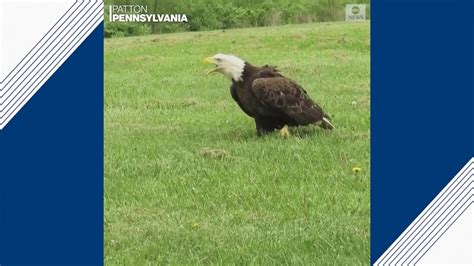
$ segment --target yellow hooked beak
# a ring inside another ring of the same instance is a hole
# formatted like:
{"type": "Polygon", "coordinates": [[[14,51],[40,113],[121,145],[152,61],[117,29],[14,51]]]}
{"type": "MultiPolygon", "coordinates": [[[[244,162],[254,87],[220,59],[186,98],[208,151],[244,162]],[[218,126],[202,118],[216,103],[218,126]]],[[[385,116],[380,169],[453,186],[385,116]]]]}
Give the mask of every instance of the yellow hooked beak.
{"type": "Polygon", "coordinates": [[[207,72],[207,76],[208,75],[218,70],[220,68],[218,68],[216,63],[215,62],[213,57],[208,57],[203,60],[203,63],[214,64],[215,64],[215,68],[211,69],[207,72]]]}

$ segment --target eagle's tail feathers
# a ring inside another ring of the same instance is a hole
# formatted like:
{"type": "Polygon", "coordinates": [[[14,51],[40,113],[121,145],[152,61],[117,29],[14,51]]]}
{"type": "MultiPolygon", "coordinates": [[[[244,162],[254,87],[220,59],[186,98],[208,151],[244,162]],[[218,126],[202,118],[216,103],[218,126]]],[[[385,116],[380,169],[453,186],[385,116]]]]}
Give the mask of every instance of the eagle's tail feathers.
{"type": "Polygon", "coordinates": [[[334,126],[333,125],[328,118],[324,117],[323,116],[322,123],[320,125],[322,128],[330,130],[334,129],[334,126]]]}

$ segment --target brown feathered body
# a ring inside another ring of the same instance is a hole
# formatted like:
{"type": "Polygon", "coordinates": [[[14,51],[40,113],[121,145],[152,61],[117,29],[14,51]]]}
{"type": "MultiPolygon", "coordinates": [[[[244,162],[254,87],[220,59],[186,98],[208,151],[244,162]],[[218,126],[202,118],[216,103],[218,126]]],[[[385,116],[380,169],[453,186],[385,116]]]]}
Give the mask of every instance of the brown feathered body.
{"type": "Polygon", "coordinates": [[[283,76],[279,72],[275,67],[266,65],[262,67],[256,67],[246,62],[242,76],[241,81],[233,81],[230,89],[232,97],[246,114],[255,119],[256,127],[258,134],[264,134],[275,130],[280,129],[286,125],[291,126],[296,126],[313,124],[317,124],[326,129],[334,128],[330,122],[330,117],[312,100],[304,89],[294,81],[283,76]]]}

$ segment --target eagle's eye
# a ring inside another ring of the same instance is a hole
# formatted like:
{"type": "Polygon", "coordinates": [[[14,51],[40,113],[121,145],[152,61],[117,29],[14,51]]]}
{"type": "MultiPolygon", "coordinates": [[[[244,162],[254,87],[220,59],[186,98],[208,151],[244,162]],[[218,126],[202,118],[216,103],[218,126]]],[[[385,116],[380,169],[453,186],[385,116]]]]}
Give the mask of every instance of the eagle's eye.
{"type": "Polygon", "coordinates": [[[222,63],[222,59],[220,58],[216,58],[216,61],[220,63],[221,61],[222,63]]]}

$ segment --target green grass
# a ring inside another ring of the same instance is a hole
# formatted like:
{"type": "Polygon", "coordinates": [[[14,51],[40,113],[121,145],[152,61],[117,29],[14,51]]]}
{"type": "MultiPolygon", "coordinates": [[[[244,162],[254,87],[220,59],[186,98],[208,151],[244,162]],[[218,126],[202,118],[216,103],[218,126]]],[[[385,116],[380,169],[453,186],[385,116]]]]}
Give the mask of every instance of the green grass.
{"type": "Polygon", "coordinates": [[[370,68],[370,51],[369,23],[346,23],[342,22],[174,34],[105,40],[105,263],[112,265],[198,264],[280,264],[357,265],[369,263],[369,212],[370,68]],[[332,116],[336,131],[326,132],[315,127],[292,130],[291,138],[283,139],[276,134],[257,138],[254,122],[241,111],[229,94],[230,82],[221,75],[205,76],[211,66],[202,64],[202,59],[219,52],[235,54],[256,65],[271,64],[278,65],[283,74],[299,82],[318,103],[332,116]],[[356,173],[351,170],[356,166],[363,170],[356,173]]]}

